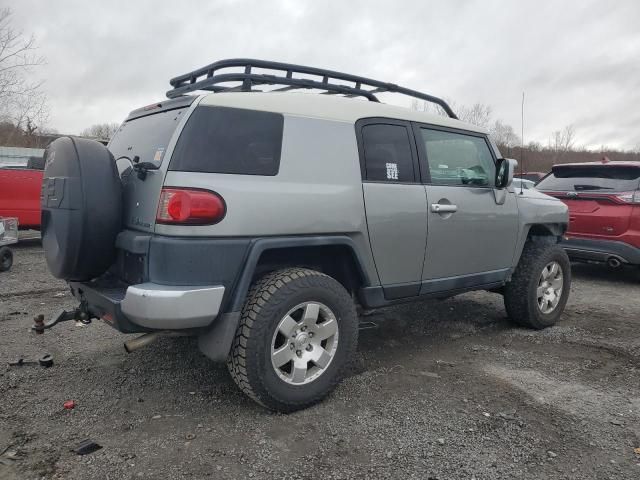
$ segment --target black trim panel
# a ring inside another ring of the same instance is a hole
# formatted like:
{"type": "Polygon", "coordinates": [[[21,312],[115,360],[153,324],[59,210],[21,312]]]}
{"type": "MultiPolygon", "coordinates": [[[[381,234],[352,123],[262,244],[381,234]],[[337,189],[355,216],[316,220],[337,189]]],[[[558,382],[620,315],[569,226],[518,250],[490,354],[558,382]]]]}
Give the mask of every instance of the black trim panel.
{"type": "Polygon", "coordinates": [[[440,297],[446,297],[474,290],[485,290],[503,286],[510,270],[510,268],[466,275],[388,286],[362,287],[359,292],[359,297],[364,306],[368,308],[376,308],[404,301],[416,300],[421,298],[440,297]]]}
{"type": "MultiPolygon", "coordinates": [[[[146,332],[151,330],[134,324],[121,311],[120,304],[130,283],[122,280],[123,274],[135,270],[136,283],[151,282],[162,285],[224,285],[225,291],[218,318],[232,318],[227,315],[239,312],[243,305],[261,254],[269,250],[286,248],[341,245],[350,249],[364,285],[370,285],[370,279],[363,267],[364,263],[352,239],[346,236],[317,236],[250,238],[213,238],[175,237],[143,234],[127,230],[119,235],[116,243],[121,256],[130,256],[131,263],[115,264],[109,273],[88,283],[70,282],[77,300],[87,300],[90,311],[98,318],[105,317],[110,325],[124,333],[146,332]]],[[[214,344],[219,345],[217,340],[206,344],[210,354],[214,344]]],[[[231,326],[213,327],[225,330],[225,340],[231,326]]],[[[221,344],[221,352],[226,348],[226,341],[221,344]]],[[[216,318],[212,324],[219,323],[216,318]]]]}
{"type": "Polygon", "coordinates": [[[562,239],[559,245],[564,248],[571,260],[605,262],[612,257],[616,257],[624,262],[636,265],[640,265],[640,249],[629,244],[623,242],[607,240],[597,240],[574,238],[569,238],[568,240],[562,239]]]}
{"type": "Polygon", "coordinates": [[[126,293],[127,285],[121,283],[113,279],[102,278],[87,283],[73,282],[68,282],[73,294],[78,301],[86,301],[90,312],[96,318],[101,318],[109,325],[114,328],[123,333],[142,333],[154,331],[147,328],[133,323],[125,316],[121,309],[120,303],[126,293]]]}
{"type": "Polygon", "coordinates": [[[371,283],[366,271],[363,267],[364,264],[352,239],[346,236],[306,236],[302,237],[291,237],[261,238],[253,239],[249,247],[246,259],[243,263],[243,270],[233,288],[233,295],[228,303],[223,304],[224,312],[231,312],[241,310],[253,278],[254,272],[262,253],[268,250],[297,247],[327,246],[330,245],[343,245],[349,248],[352,252],[361,277],[365,285],[370,285],[371,283]]]}
{"type": "Polygon", "coordinates": [[[446,298],[471,291],[484,290],[492,290],[504,286],[505,281],[478,285],[472,287],[449,290],[394,299],[386,299],[384,295],[383,288],[379,286],[362,288],[359,292],[359,298],[364,307],[369,308],[378,308],[403,303],[432,298],[446,298]]]}
{"type": "Polygon", "coordinates": [[[110,275],[119,279],[123,285],[147,282],[172,286],[203,285],[224,285],[225,291],[220,312],[225,313],[241,310],[261,254],[269,250],[300,247],[314,247],[342,245],[347,247],[351,252],[364,285],[371,285],[371,281],[364,267],[365,263],[358,253],[355,243],[350,237],[338,235],[315,236],[267,237],[251,238],[247,237],[233,238],[209,237],[179,237],[144,234],[126,229],[118,235],[116,243],[120,260],[110,269],[110,275]]]}
{"type": "Polygon", "coordinates": [[[395,299],[407,297],[415,296],[419,295],[420,291],[420,282],[409,282],[411,283],[397,284],[383,287],[384,297],[387,299],[395,299]]]}
{"type": "Polygon", "coordinates": [[[420,290],[421,295],[453,290],[472,288],[478,285],[490,284],[504,282],[510,269],[507,268],[498,270],[479,273],[423,281],[420,290]]]}

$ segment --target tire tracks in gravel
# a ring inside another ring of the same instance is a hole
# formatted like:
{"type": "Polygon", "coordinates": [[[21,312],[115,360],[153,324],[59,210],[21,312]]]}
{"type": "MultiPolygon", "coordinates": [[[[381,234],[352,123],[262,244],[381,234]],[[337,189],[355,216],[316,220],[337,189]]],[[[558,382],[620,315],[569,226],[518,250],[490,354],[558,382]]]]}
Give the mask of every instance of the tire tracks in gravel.
{"type": "Polygon", "coordinates": [[[0,299],[10,299],[14,297],[22,297],[32,295],[36,296],[37,295],[51,293],[57,293],[66,292],[68,288],[60,287],[54,287],[50,288],[36,289],[14,292],[0,293],[0,299]]]}

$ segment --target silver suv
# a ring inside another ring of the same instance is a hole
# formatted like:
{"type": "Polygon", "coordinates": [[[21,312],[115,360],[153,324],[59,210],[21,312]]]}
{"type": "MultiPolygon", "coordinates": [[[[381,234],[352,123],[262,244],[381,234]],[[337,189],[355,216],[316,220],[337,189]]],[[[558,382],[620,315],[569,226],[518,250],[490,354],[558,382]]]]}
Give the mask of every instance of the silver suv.
{"type": "Polygon", "coordinates": [[[80,306],[34,328],[43,330],[63,320],[100,318],[124,333],[145,333],[124,345],[131,352],[161,335],[197,335],[200,350],[214,361],[226,361],[233,378],[246,394],[269,409],[287,412],[309,406],[325,397],[339,382],[356,350],[359,325],[357,311],[431,297],[442,298],[477,289],[502,293],[509,318],[521,325],[540,329],[555,324],[565,307],[571,282],[570,261],[557,244],[568,224],[566,205],[535,190],[516,190],[511,186],[515,161],[504,159],[484,130],[459,121],[444,100],[395,85],[332,71],[279,63],[245,59],[221,61],[172,79],[168,99],[131,112],[107,147],[90,140],[67,137],[56,140],[47,150],[42,199],[43,244],[49,268],[56,277],[67,280],[80,306]],[[439,105],[448,116],[434,115],[379,103],[377,95],[382,92],[405,95],[439,105]]]}

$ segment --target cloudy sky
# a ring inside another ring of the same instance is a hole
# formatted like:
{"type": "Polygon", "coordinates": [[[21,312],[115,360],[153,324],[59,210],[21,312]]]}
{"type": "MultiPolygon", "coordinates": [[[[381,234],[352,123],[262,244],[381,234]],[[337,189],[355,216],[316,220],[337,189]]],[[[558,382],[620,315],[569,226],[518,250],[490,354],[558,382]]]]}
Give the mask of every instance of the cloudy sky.
{"type": "Polygon", "coordinates": [[[95,122],[120,122],[131,109],[162,99],[173,76],[223,58],[251,57],[311,65],[353,73],[399,84],[453,100],[456,104],[467,105],[479,102],[492,106],[494,115],[520,131],[520,104],[522,91],[526,91],[525,120],[525,141],[536,140],[546,144],[551,132],[574,124],[578,143],[594,148],[604,145],[627,149],[640,148],[640,0],[561,1],[397,1],[305,1],[301,0],[259,1],[213,0],[191,1],[10,0],[15,26],[34,34],[48,63],[33,74],[44,78],[51,111],[49,126],[65,133],[76,133],[95,122]]]}

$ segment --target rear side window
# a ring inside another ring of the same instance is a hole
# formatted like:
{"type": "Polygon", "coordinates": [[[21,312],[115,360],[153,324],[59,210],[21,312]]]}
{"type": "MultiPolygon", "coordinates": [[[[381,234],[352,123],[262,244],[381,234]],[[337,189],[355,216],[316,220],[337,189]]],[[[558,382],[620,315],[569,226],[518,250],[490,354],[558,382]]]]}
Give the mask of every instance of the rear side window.
{"type": "Polygon", "coordinates": [[[371,181],[377,181],[406,183],[415,181],[415,173],[409,133],[406,127],[398,125],[380,124],[373,124],[362,127],[362,135],[365,164],[365,179],[371,181]]]}
{"type": "Polygon", "coordinates": [[[282,114],[241,109],[209,106],[198,106],[185,125],[172,156],[169,170],[178,171],[275,176],[278,172],[281,154],[283,127],[284,120],[282,114]]]}
{"type": "Polygon", "coordinates": [[[620,166],[595,165],[593,166],[576,166],[554,167],[552,173],[539,182],[536,188],[540,190],[555,191],[608,191],[619,192],[638,190],[640,178],[640,168],[620,166]]]}

